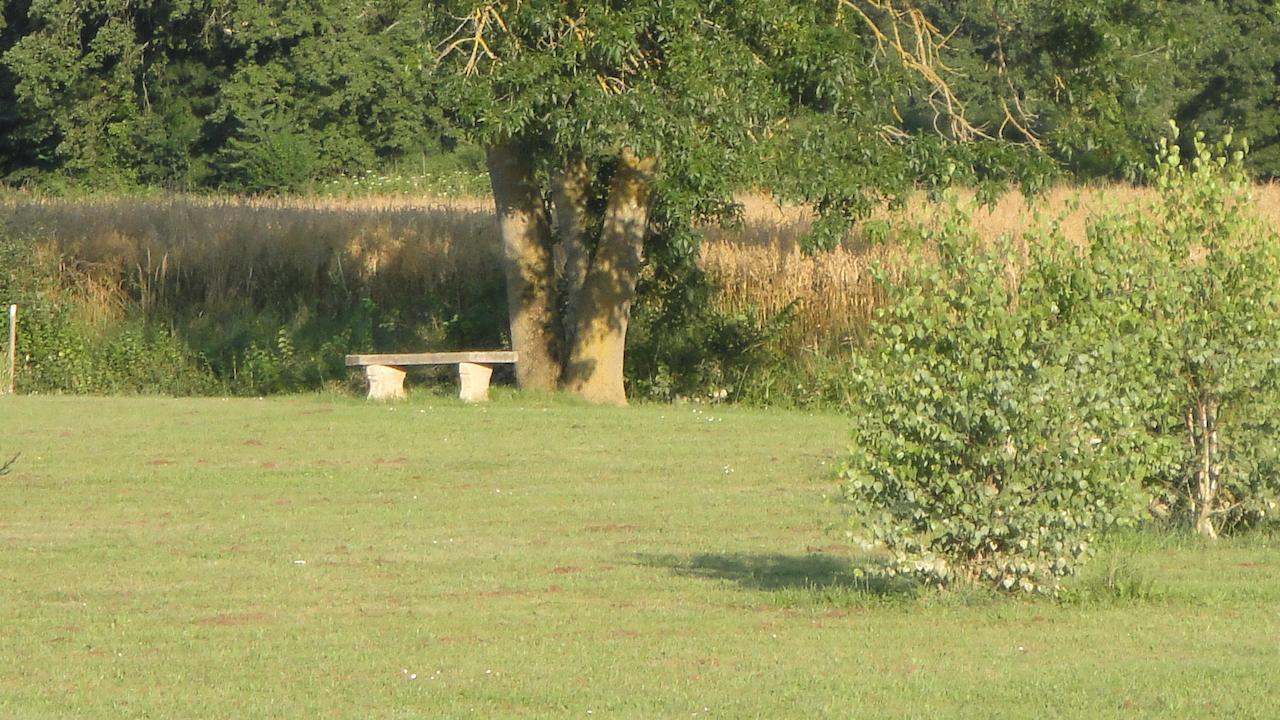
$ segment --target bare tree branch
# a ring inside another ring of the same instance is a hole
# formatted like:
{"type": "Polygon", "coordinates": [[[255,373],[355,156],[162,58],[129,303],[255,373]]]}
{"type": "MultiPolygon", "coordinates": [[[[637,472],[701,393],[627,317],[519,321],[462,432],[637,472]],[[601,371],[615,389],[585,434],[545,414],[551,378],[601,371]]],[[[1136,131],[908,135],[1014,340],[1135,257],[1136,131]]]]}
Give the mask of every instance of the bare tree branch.
{"type": "MultiPolygon", "coordinates": [[[[918,9],[892,0],[837,0],[838,7],[848,9],[861,18],[880,46],[887,49],[908,69],[923,78],[931,90],[925,101],[935,110],[935,131],[942,132],[937,126],[938,119],[945,116],[951,136],[961,140],[993,138],[986,130],[971,123],[966,116],[964,103],[955,93],[945,75],[954,73],[942,60],[942,54],[956,30],[945,34],[918,9]]],[[[1031,119],[1023,110],[1020,101],[1014,96],[1014,105],[1021,120],[1015,116],[1005,101],[1001,101],[1005,116],[1001,128],[1011,124],[1037,148],[1041,146],[1039,140],[1030,129],[1031,119]]]]}
{"type": "Polygon", "coordinates": [[[453,33],[437,46],[443,48],[437,59],[443,59],[461,48],[469,48],[469,57],[464,72],[468,77],[476,74],[482,57],[498,63],[498,58],[485,38],[491,27],[496,26],[503,32],[510,32],[499,10],[499,3],[491,2],[479,6],[469,15],[460,19],[460,23],[453,33]]]}

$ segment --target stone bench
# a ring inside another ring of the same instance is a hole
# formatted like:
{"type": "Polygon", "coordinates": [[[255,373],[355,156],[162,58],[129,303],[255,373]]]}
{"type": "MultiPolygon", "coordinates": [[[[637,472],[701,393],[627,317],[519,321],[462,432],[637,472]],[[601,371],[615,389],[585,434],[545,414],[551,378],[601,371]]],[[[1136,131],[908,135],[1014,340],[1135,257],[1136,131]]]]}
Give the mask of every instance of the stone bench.
{"type": "Polygon", "coordinates": [[[517,363],[517,353],[513,351],[468,351],[464,352],[447,352],[346,355],[345,364],[350,367],[364,366],[369,386],[368,399],[389,400],[406,397],[403,385],[407,366],[451,364],[458,365],[460,384],[460,399],[469,402],[482,402],[488,400],[488,386],[494,364],[517,363]]]}

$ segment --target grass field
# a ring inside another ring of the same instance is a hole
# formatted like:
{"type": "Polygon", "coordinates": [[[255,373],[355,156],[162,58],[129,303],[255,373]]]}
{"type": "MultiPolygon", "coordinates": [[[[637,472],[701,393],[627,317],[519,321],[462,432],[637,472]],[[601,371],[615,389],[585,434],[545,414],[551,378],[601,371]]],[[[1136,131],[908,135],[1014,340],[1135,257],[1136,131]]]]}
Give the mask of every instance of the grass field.
{"type": "Polygon", "coordinates": [[[1001,600],[975,594],[909,596],[870,593],[850,576],[850,552],[826,528],[840,516],[824,499],[847,425],[840,417],[690,406],[643,406],[618,411],[507,395],[478,408],[424,393],[393,407],[325,395],[257,401],[0,397],[0,453],[23,452],[14,472],[0,479],[0,718],[843,717],[1153,717],[1275,718],[1280,715],[1280,540],[1265,534],[1206,548],[1195,542],[1138,536],[1096,562],[1067,602],[1001,600]]]}

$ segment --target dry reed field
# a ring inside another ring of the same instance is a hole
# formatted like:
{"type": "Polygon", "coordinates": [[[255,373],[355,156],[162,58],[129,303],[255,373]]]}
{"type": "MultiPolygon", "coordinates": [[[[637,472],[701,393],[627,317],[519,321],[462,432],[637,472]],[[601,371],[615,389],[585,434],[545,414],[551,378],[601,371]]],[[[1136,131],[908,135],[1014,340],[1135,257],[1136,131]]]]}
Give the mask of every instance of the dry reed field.
{"type": "MultiPolygon", "coordinates": [[[[208,304],[239,295],[294,293],[304,295],[334,283],[359,288],[376,302],[418,293],[462,301],[500,277],[500,248],[489,198],[389,197],[260,200],[179,196],[150,199],[62,200],[13,195],[0,198],[0,223],[42,239],[46,251],[56,254],[102,312],[119,312],[131,301],[144,306],[187,298],[208,304]]],[[[799,245],[812,220],[802,207],[780,207],[764,196],[743,197],[744,223],[733,228],[705,227],[700,263],[720,289],[716,301],[723,312],[754,314],[763,320],[790,308],[792,316],[788,340],[802,348],[838,341],[861,328],[877,306],[877,294],[868,269],[881,262],[892,272],[913,256],[894,239],[907,228],[934,223],[944,208],[920,198],[895,211],[884,209],[871,218],[887,240],[873,243],[859,229],[830,254],[806,255],[799,245]]],[[[1016,192],[1007,194],[992,206],[977,208],[971,217],[975,231],[984,237],[1017,236],[1056,223],[1068,238],[1082,242],[1091,217],[1141,205],[1154,197],[1150,190],[1115,185],[1083,188],[1058,187],[1031,202],[1016,192]]],[[[1269,223],[1280,224],[1280,184],[1256,187],[1256,211],[1269,223]]]]}
{"type": "Polygon", "coordinates": [[[223,299],[293,292],[303,294],[333,284],[364,289],[375,302],[420,291],[442,297],[466,296],[468,286],[491,280],[499,270],[499,253],[490,204],[482,199],[462,199],[270,200],[178,196],[155,199],[74,200],[11,198],[0,202],[2,224],[38,239],[44,251],[54,253],[72,278],[103,308],[121,308],[132,300],[148,311],[158,303],[185,297],[213,306],[223,299]]]}
{"type": "MultiPolygon", "coordinates": [[[[792,306],[791,340],[803,346],[815,346],[848,336],[864,326],[878,305],[879,297],[869,272],[873,265],[881,262],[893,278],[895,269],[915,258],[918,251],[909,251],[894,239],[911,227],[936,225],[946,207],[916,197],[900,211],[880,210],[869,220],[887,231],[887,241],[870,241],[858,228],[843,245],[828,253],[806,255],[799,241],[810,228],[811,218],[802,208],[781,207],[760,196],[742,198],[745,222],[740,229],[707,229],[701,264],[722,289],[717,298],[725,311],[750,311],[764,319],[792,306]]],[[[1090,222],[1105,214],[1137,208],[1156,199],[1154,191],[1126,186],[1110,185],[1091,187],[1058,187],[1031,201],[1016,191],[1004,194],[994,205],[972,208],[972,228],[981,237],[1020,237],[1056,225],[1067,238],[1083,245],[1090,222]]],[[[1280,227],[1280,185],[1259,185],[1255,190],[1256,211],[1269,224],[1280,227]]],[[[972,203],[972,195],[961,199],[972,203]]]]}

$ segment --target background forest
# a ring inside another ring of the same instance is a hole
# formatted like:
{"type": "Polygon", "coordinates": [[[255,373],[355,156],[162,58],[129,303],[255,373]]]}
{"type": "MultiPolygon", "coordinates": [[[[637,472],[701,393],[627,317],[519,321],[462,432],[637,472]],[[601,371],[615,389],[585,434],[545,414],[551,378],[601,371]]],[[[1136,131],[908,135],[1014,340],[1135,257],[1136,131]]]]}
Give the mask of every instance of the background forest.
{"type": "MultiPolygon", "coordinates": [[[[262,3],[233,0],[5,0],[0,18],[0,181],[55,190],[119,191],[143,187],[249,193],[313,190],[327,181],[369,173],[411,176],[482,174],[483,154],[464,145],[431,76],[435,53],[429,31],[431,7],[401,1],[331,0],[262,3]]],[[[1262,179],[1280,177],[1280,9],[1270,0],[1096,0],[1069,2],[1042,0],[927,0],[915,4],[951,36],[946,62],[954,71],[947,78],[970,120],[992,134],[1018,140],[1030,131],[1063,169],[1078,178],[1131,178],[1169,118],[1188,131],[1233,129],[1250,139],[1249,170],[1262,179]]],[[[923,107],[915,115],[905,101],[905,126],[926,128],[936,117],[923,107]]],[[[486,189],[483,179],[468,189],[486,189]]]]}

